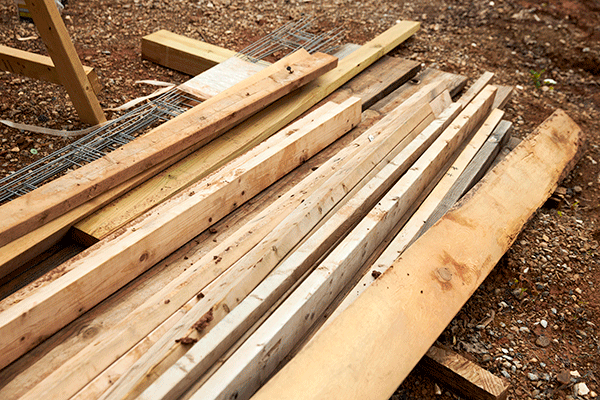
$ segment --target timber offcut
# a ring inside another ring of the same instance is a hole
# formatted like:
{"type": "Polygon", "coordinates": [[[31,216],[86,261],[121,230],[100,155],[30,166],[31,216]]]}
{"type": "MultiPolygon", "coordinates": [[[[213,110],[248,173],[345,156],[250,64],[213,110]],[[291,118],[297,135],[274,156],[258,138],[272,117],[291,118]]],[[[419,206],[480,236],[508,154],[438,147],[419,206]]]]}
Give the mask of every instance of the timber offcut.
{"type": "MultiPolygon", "coordinates": [[[[493,73],[484,73],[467,88],[468,78],[386,55],[418,31],[419,23],[403,20],[362,46],[345,46],[332,55],[299,49],[272,63],[254,63],[232,51],[161,30],[142,38],[143,58],[197,76],[174,89],[194,100],[194,107],[102,157],[0,206],[0,399],[376,399],[387,400],[416,365],[465,397],[505,399],[508,383],[475,364],[433,343],[507,250],[532,214],[544,203],[579,156],[583,133],[564,111],[558,110],[509,153],[506,146],[512,130],[503,110],[513,88],[493,84],[493,73]]],[[[1,53],[29,61],[23,66],[49,81],[60,79],[60,53],[49,59],[0,48],[1,53]]],[[[75,66],[79,79],[94,80],[93,70],[75,66]]]]}

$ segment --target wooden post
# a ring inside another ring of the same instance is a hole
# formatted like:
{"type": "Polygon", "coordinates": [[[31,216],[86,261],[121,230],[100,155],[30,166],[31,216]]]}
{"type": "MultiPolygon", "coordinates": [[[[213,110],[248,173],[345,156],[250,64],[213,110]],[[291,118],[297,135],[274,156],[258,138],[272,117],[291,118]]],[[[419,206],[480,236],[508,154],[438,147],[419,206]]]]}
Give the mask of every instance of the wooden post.
{"type": "MultiPolygon", "coordinates": [[[[50,57],[45,56],[1,45],[0,46],[0,70],[18,74],[40,80],[61,84],[61,79],[50,57]]],[[[100,92],[101,88],[95,71],[92,67],[83,66],[84,71],[92,87],[92,89],[96,94],[100,92]]]]}
{"type": "Polygon", "coordinates": [[[25,0],[39,33],[47,48],[48,52],[60,74],[60,79],[76,109],[81,121],[93,125],[105,122],[106,119],[73,45],[57,8],[54,0],[25,0]]]}

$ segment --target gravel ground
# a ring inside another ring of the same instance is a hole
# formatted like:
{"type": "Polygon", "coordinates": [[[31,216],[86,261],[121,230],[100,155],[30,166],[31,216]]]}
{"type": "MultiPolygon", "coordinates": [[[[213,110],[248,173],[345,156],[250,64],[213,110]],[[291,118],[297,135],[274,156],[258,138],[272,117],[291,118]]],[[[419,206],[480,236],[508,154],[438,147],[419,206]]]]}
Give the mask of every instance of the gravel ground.
{"type": "MultiPolygon", "coordinates": [[[[143,78],[182,83],[190,77],[140,59],[140,37],[162,28],[237,51],[285,23],[300,18],[303,13],[318,16],[321,31],[343,25],[346,42],[362,44],[400,19],[421,20],[423,29],[391,55],[417,60],[428,66],[468,76],[473,80],[487,70],[496,73],[495,83],[516,86],[515,94],[506,109],[506,117],[514,123],[514,134],[522,138],[557,108],[563,108],[587,133],[587,150],[575,169],[558,189],[563,201],[539,210],[502,260],[445,331],[439,341],[512,383],[508,399],[558,399],[595,398],[600,391],[599,296],[600,278],[598,272],[600,157],[600,0],[545,1],[509,0],[481,1],[435,0],[407,1],[403,8],[391,0],[354,2],[349,0],[254,2],[234,0],[164,1],[140,0],[89,0],[85,2],[69,0],[62,15],[83,63],[96,68],[103,88],[98,100],[105,109],[151,92],[155,88],[133,83],[143,78]],[[542,83],[547,78],[556,83],[542,83]]],[[[70,130],[82,127],[62,87],[0,72],[0,119],[70,130]]],[[[24,133],[0,126],[0,178],[68,143],[66,139],[24,133]]],[[[0,44],[45,54],[44,46],[32,24],[19,21],[13,1],[0,0],[0,44]]],[[[417,370],[398,389],[392,399],[459,398],[417,370]]]]}

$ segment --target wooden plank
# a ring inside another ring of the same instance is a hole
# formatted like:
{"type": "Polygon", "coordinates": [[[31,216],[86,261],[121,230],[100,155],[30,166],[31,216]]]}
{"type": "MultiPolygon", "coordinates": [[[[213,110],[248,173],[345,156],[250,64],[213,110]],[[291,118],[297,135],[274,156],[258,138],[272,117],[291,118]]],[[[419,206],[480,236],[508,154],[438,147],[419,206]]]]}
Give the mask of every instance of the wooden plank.
{"type": "Polygon", "coordinates": [[[235,56],[235,52],[224,48],[180,35],[174,33],[166,30],[160,30],[141,38],[141,46],[142,58],[156,63],[163,66],[191,75],[198,75],[216,65],[230,58],[235,56]]]}
{"type": "Polygon", "coordinates": [[[561,110],[557,110],[493,170],[489,173],[477,187],[406,251],[400,259],[331,324],[318,335],[255,395],[254,399],[342,398],[383,399],[389,398],[510,246],[526,222],[576,163],[583,138],[582,130],[561,110]]]}
{"type": "MultiPolygon", "coordinates": [[[[249,398],[274,371],[279,364],[312,324],[361,266],[408,209],[414,200],[436,175],[473,129],[477,127],[488,113],[493,102],[496,91],[496,87],[487,87],[457,116],[455,121],[448,127],[365,217],[319,265],[299,287],[223,365],[191,398],[196,400],[201,399],[249,398]]],[[[390,171],[395,169],[398,160],[394,160],[360,191],[370,193],[390,171]]],[[[354,197],[344,208],[352,208],[354,197]]],[[[348,214],[350,210],[340,210],[341,215],[348,214]]],[[[357,202],[363,196],[356,194],[357,202]]]]}
{"type": "Polygon", "coordinates": [[[0,223],[0,246],[10,242],[92,198],[147,169],[192,146],[204,144],[248,117],[272,102],[334,67],[338,61],[334,57],[319,53],[312,55],[303,50],[299,50],[296,56],[303,56],[300,61],[291,63],[284,59],[267,68],[274,71],[267,77],[249,85],[245,81],[202,103],[163,124],[144,135],[99,159],[53,181],[0,207],[0,213],[6,216],[0,223]],[[285,68],[290,66],[291,72],[285,68]]]}
{"type": "Polygon", "coordinates": [[[73,45],[63,21],[53,0],[24,0],[40,35],[56,68],[60,72],[59,76],[76,110],[81,121],[93,125],[105,122],[106,119],[73,45]]]}
{"type": "MultiPolygon", "coordinates": [[[[401,21],[354,52],[340,62],[337,68],[297,91],[249,118],[243,123],[228,132],[228,137],[235,138],[243,135],[244,145],[237,151],[243,152],[261,142],[265,139],[300,115],[340,86],[369,66],[374,62],[400,44],[418,30],[419,23],[407,21],[401,21]]],[[[190,154],[200,146],[192,146],[189,150],[190,154]]],[[[235,88],[230,91],[235,93],[235,88]]]]}
{"type": "Polygon", "coordinates": [[[438,381],[463,397],[470,400],[503,400],[507,398],[508,390],[510,385],[500,378],[471,361],[447,348],[437,345],[433,345],[417,365],[421,368],[428,374],[438,381]]]}
{"type": "MultiPolygon", "coordinates": [[[[417,235],[419,237],[444,215],[460,198],[480,180],[487,170],[500,150],[508,140],[510,131],[512,124],[507,121],[499,121],[498,119],[499,124],[494,130],[488,140],[484,143],[475,156],[469,163],[457,180],[447,193],[441,200],[438,206],[429,217],[417,235]]],[[[501,118],[502,113],[497,113],[501,118]]]]}
{"type": "Polygon", "coordinates": [[[178,86],[179,89],[191,94],[203,101],[215,96],[227,89],[259,72],[265,68],[269,64],[257,64],[246,61],[236,57],[232,57],[216,65],[178,86]]]}
{"type": "MultiPolygon", "coordinates": [[[[36,79],[58,84],[63,84],[50,57],[45,56],[17,49],[2,45],[0,45],[0,70],[2,70],[36,79]]],[[[101,90],[97,75],[94,68],[83,66],[84,72],[89,82],[94,93],[98,94],[101,90]]]]}
{"type": "MultiPolygon", "coordinates": [[[[75,225],[74,230],[84,237],[100,240],[149,209],[165,200],[214,170],[238,155],[245,146],[245,139],[237,137],[235,141],[231,136],[226,134],[210,143],[199,151],[155,176],[142,185],[123,196],[75,225]]],[[[344,92],[334,96],[331,100],[341,102],[352,96],[359,96],[363,103],[363,110],[366,104],[371,104],[383,94],[387,94],[412,76],[418,68],[418,63],[400,59],[388,58],[374,65],[373,73],[358,77],[341,90],[344,92]],[[387,71],[394,67],[394,72],[387,71]]]]}
{"type": "MultiPolygon", "coordinates": [[[[155,212],[154,217],[148,216],[114,240],[91,249],[87,259],[104,261],[92,263],[84,258],[73,261],[80,267],[52,283],[61,286],[49,295],[36,292],[4,312],[10,315],[37,296],[38,300],[26,306],[29,310],[27,315],[38,314],[40,319],[32,318],[30,323],[43,329],[61,327],[54,322],[57,317],[65,321],[80,313],[80,307],[89,308],[144,270],[130,265],[129,271],[123,271],[124,262],[118,262],[118,249],[123,248],[123,243],[139,244],[144,251],[141,263],[147,258],[154,258],[159,249],[154,249],[146,243],[171,243],[183,240],[183,244],[200,232],[225,215],[322,149],[358,122],[360,115],[360,99],[350,99],[344,104],[338,105],[317,119],[307,118],[299,125],[286,129],[271,140],[228,165],[208,179],[203,181],[155,212]],[[44,307],[54,303],[60,301],[62,313],[49,321],[44,307]],[[80,296],[75,303],[68,300],[73,298],[72,292],[86,287],[92,285],[84,297],[80,296]]],[[[55,388],[45,386],[42,390],[46,393],[63,393],[74,388],[61,382],[55,388]]],[[[31,333],[31,328],[17,322],[25,335],[31,333]]],[[[30,398],[39,398],[39,394],[29,393],[30,398]]],[[[80,374],[78,383],[85,386],[80,374]]],[[[127,253],[120,257],[127,258],[127,253]]],[[[74,394],[80,387],[69,394],[74,394]]],[[[84,373],[79,369],[78,374],[84,373]]]]}
{"type": "Polygon", "coordinates": [[[477,155],[479,150],[487,143],[490,136],[502,117],[504,112],[494,110],[481,127],[449,167],[447,171],[418,208],[373,264],[364,273],[362,277],[348,292],[346,296],[330,315],[324,326],[331,322],[364,292],[375,280],[374,276],[382,274],[398,259],[408,246],[426,231],[425,226],[429,227],[443,215],[462,195],[464,191],[455,189],[463,173],[477,155]],[[445,204],[443,199],[453,199],[454,201],[447,200],[445,204]],[[435,221],[431,218],[437,214],[435,221]],[[443,202],[447,207],[440,206],[443,202]],[[429,220],[434,222],[428,225],[429,220]],[[455,192],[455,195],[448,195],[455,192]]]}
{"type": "MultiPolygon", "coordinates": [[[[492,79],[494,75],[492,72],[486,72],[474,82],[466,92],[462,95],[458,101],[464,106],[470,103],[484,87],[488,85],[492,79]]],[[[493,108],[498,108],[497,106],[493,108]]]]}
{"type": "MultiPolygon", "coordinates": [[[[213,364],[221,357],[223,352],[254,324],[271,307],[289,290],[310,267],[343,237],[373,206],[398,178],[437,137],[450,122],[448,117],[441,123],[433,123],[423,127],[422,133],[415,137],[407,147],[395,151],[382,162],[377,174],[370,174],[373,180],[362,189],[355,192],[347,204],[342,207],[299,247],[290,255],[248,296],[205,335],[199,338],[198,342],[151,386],[139,397],[144,399],[157,398],[177,398],[213,364]]],[[[453,110],[460,110],[460,105],[453,110]]],[[[457,112],[448,114],[456,116],[457,112]]]]}
{"type": "MultiPolygon", "coordinates": [[[[138,332],[141,326],[155,326],[164,318],[159,315],[165,313],[163,299],[169,298],[169,306],[178,307],[181,301],[185,301],[196,294],[198,289],[206,285],[210,280],[207,273],[200,273],[195,269],[189,269],[155,295],[155,299],[149,299],[145,307],[140,307],[137,316],[123,320],[120,328],[109,333],[111,340],[97,343],[88,346],[89,351],[80,353],[76,357],[78,361],[74,359],[60,368],[74,374],[75,381],[80,381],[86,365],[90,364],[96,368],[100,362],[99,355],[105,356],[127,344],[130,339],[135,341],[140,340],[132,336],[131,326],[135,325],[138,332]]],[[[243,228],[243,236],[230,235],[222,245],[220,251],[207,254],[204,261],[199,261],[200,265],[207,265],[222,271],[235,261],[234,253],[242,253],[242,247],[247,251],[255,245],[255,239],[262,229],[262,237],[274,229],[274,224],[270,229],[268,225],[261,228],[255,226],[243,228]],[[235,248],[236,252],[226,251],[235,248]],[[215,259],[221,260],[215,265],[215,259]]],[[[257,217],[257,222],[262,224],[276,216],[283,215],[293,209],[293,204],[285,203],[272,210],[265,210],[265,214],[257,217]]],[[[335,166],[340,164],[348,156],[342,156],[343,151],[331,159],[314,173],[320,175],[331,172],[335,172],[335,166]]],[[[363,147],[373,145],[367,134],[344,149],[352,154],[365,153],[363,147]]],[[[289,198],[299,204],[311,193],[308,186],[302,184],[294,188],[289,198]]],[[[111,368],[102,373],[102,380],[106,382],[115,378],[111,368]]],[[[202,310],[190,316],[190,326],[207,311],[202,310]]],[[[66,373],[58,374],[55,378],[64,387],[66,379],[66,373]]],[[[203,289],[204,299],[211,299],[210,291],[203,289]]],[[[184,334],[178,334],[172,340],[167,342],[170,346],[176,338],[184,334]]],[[[192,307],[196,299],[192,298],[188,307],[192,307]]],[[[443,83],[438,83],[433,86],[445,87],[443,83]]],[[[87,398],[90,393],[86,391],[82,398],[87,398]]],[[[53,386],[47,380],[44,387],[53,386]]],[[[378,136],[378,131],[372,131],[373,136],[378,136]]],[[[407,91],[404,95],[405,99],[411,93],[407,91]]],[[[307,183],[314,181],[313,176],[307,183]]],[[[335,152],[328,152],[331,157],[335,152]]],[[[219,317],[215,312],[215,318],[219,317]]]]}

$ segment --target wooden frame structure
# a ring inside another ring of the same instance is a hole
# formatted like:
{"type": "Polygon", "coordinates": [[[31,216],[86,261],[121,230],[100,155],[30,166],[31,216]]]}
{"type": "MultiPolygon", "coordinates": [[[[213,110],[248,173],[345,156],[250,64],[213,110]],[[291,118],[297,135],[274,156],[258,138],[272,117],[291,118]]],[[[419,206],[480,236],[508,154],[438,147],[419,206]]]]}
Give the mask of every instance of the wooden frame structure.
{"type": "Polygon", "coordinates": [[[41,37],[47,48],[50,57],[38,55],[4,46],[0,46],[0,69],[21,74],[38,79],[63,84],[81,120],[87,124],[95,125],[106,121],[104,113],[96,96],[100,89],[96,74],[91,68],[83,66],[70,39],[67,29],[53,0],[24,0],[41,37]]]}

